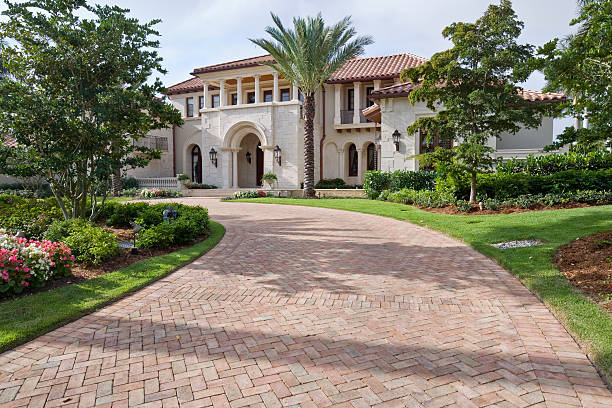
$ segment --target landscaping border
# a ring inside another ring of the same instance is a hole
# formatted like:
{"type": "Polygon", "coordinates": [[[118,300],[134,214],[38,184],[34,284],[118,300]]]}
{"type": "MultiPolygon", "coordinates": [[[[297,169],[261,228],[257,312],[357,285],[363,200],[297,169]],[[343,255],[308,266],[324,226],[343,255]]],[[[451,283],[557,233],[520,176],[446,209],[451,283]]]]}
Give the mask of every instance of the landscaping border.
{"type": "Polygon", "coordinates": [[[225,228],[220,224],[211,220],[209,226],[209,236],[203,241],[184,249],[140,261],[128,266],[78,284],[69,285],[9,301],[0,303],[0,352],[13,348],[118,300],[168,275],[203,255],[215,246],[225,234],[225,228]]]}
{"type": "Polygon", "coordinates": [[[324,200],[262,198],[236,200],[232,202],[245,202],[305,206],[343,210],[383,216],[431,228],[446,234],[467,244],[484,255],[496,261],[518,279],[547,306],[585,351],[610,388],[612,381],[612,318],[600,307],[573,287],[561,272],[552,263],[552,257],[558,247],[579,237],[594,233],[612,230],[612,217],[602,217],[600,213],[607,210],[612,214],[612,206],[587,207],[574,209],[528,212],[509,214],[469,216],[431,213],[408,205],[374,200],[336,199],[324,200]],[[490,245],[497,239],[501,241],[526,238],[543,240],[544,245],[502,251],[490,245]],[[534,218],[550,216],[555,212],[559,215],[559,229],[563,228],[561,234],[557,229],[544,227],[534,218]],[[506,225],[479,231],[477,226],[493,217],[505,217],[506,225]],[[581,231],[586,223],[578,218],[587,216],[594,220],[590,231],[581,231]],[[576,222],[573,226],[568,220],[576,222]]]}

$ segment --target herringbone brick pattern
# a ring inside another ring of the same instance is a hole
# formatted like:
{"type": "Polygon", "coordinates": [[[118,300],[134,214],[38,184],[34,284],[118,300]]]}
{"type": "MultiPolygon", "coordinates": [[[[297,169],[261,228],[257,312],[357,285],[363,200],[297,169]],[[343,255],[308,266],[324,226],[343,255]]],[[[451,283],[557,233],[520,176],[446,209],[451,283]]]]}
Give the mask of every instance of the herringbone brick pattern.
{"type": "Polygon", "coordinates": [[[207,199],[186,199],[187,203],[207,205],[213,217],[227,226],[227,235],[213,251],[183,269],[135,294],[0,356],[0,406],[5,407],[129,407],[133,406],[164,407],[448,407],[612,407],[612,396],[585,355],[556,319],[532,294],[499,266],[464,245],[427,229],[380,217],[314,208],[228,203],[207,199]]]}

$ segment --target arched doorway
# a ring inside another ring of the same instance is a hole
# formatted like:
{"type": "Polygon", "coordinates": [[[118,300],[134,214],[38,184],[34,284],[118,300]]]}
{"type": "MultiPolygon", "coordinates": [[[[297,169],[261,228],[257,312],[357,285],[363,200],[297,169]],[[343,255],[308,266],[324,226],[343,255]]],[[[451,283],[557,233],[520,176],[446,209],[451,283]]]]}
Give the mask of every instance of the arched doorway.
{"type": "Polygon", "coordinates": [[[192,171],[191,178],[194,183],[202,183],[202,156],[200,148],[197,145],[192,148],[191,155],[191,167],[192,171]]]}
{"type": "Polygon", "coordinates": [[[355,144],[351,144],[349,147],[348,152],[348,176],[350,177],[354,177],[358,176],[358,153],[355,144]]]}
{"type": "Polygon", "coordinates": [[[261,143],[258,137],[254,134],[251,133],[246,135],[240,140],[239,147],[240,149],[237,155],[238,187],[246,188],[261,186],[261,177],[263,174],[263,152],[260,147],[261,143]]]}
{"type": "Polygon", "coordinates": [[[367,147],[366,151],[367,155],[367,165],[366,167],[367,171],[373,171],[377,170],[377,152],[376,147],[374,143],[370,143],[367,147]]]}

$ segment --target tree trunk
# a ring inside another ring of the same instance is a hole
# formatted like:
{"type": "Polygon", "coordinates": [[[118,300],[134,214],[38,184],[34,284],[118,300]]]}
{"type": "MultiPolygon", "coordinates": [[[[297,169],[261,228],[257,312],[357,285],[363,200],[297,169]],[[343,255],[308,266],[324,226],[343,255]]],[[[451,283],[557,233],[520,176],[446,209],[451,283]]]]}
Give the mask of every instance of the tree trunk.
{"type": "Polygon", "coordinates": [[[111,175],[111,185],[112,195],[116,197],[120,197],[122,189],[121,174],[121,170],[116,168],[115,173],[111,175]]]}
{"type": "Polygon", "coordinates": [[[314,169],[315,165],[314,160],[314,127],[315,105],[314,94],[309,94],[305,96],[304,105],[305,118],[304,131],[304,189],[303,194],[304,198],[315,198],[314,181],[314,169]]]}
{"type": "Polygon", "coordinates": [[[476,176],[477,176],[475,172],[472,172],[471,175],[471,180],[470,197],[469,201],[472,203],[475,203],[476,199],[476,176]]]}

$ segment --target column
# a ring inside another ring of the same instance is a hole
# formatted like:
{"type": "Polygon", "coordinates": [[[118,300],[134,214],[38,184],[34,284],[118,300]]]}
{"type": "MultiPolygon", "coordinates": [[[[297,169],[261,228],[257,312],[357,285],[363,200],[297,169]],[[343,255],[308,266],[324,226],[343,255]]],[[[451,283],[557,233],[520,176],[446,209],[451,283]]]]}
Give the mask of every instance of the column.
{"type": "Polygon", "coordinates": [[[341,149],[338,151],[339,155],[338,165],[339,167],[339,177],[346,180],[347,171],[346,170],[345,159],[346,155],[344,149],[341,149]]]}
{"type": "Polygon", "coordinates": [[[293,84],[292,89],[292,100],[297,101],[299,100],[299,90],[297,85],[295,84],[293,84]]]}
{"type": "Polygon", "coordinates": [[[334,104],[335,110],[334,120],[334,124],[341,124],[341,119],[342,97],[342,85],[340,84],[335,84],[335,100],[334,104]]]}
{"type": "Polygon", "coordinates": [[[237,84],[237,105],[241,105],[243,104],[242,97],[243,92],[242,91],[242,77],[238,77],[236,78],[237,84]]]}
{"type": "Polygon", "coordinates": [[[208,83],[205,81],[203,81],[203,94],[204,104],[203,108],[209,108],[210,104],[209,105],[209,100],[208,83]]]}
{"type": "Polygon", "coordinates": [[[361,83],[359,82],[354,82],[354,107],[353,120],[353,124],[359,124],[360,122],[361,104],[360,100],[361,92],[361,83]]]}
{"type": "Polygon", "coordinates": [[[260,101],[260,79],[259,75],[255,75],[254,77],[255,83],[255,103],[259,103],[260,101]]]}
{"type": "Polygon", "coordinates": [[[375,80],[373,81],[374,85],[374,90],[379,90],[381,86],[381,80],[375,80]]]}
{"type": "Polygon", "coordinates": [[[238,150],[240,149],[233,149],[232,152],[232,188],[238,188],[238,150]]]}
{"type": "Polygon", "coordinates": [[[358,179],[360,183],[362,182],[363,172],[363,149],[359,149],[358,147],[357,151],[358,155],[358,179]]]}
{"type": "Polygon", "coordinates": [[[274,81],[273,90],[273,100],[274,102],[278,102],[279,100],[279,85],[278,80],[279,80],[277,71],[276,73],[275,71],[273,74],[274,81]]]}
{"type": "Polygon", "coordinates": [[[220,92],[219,101],[219,106],[222,107],[226,105],[225,90],[225,80],[221,79],[219,83],[220,92]]]}

